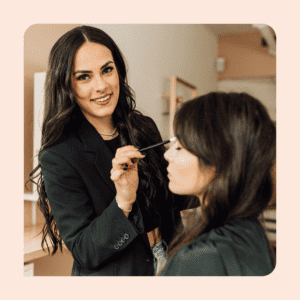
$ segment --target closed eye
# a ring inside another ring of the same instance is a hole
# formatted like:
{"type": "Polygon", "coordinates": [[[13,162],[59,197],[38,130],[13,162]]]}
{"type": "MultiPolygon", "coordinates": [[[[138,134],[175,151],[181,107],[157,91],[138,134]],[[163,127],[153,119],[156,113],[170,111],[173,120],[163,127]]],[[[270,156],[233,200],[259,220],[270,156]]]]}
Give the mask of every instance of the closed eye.
{"type": "Polygon", "coordinates": [[[181,147],[177,147],[177,148],[174,149],[178,151],[182,149],[181,147]]]}

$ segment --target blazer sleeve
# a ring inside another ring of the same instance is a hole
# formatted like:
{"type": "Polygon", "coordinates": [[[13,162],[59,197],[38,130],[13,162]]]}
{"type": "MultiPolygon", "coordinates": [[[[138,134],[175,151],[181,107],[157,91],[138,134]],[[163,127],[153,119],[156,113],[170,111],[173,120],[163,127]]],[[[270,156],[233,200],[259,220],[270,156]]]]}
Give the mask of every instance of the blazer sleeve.
{"type": "Polygon", "coordinates": [[[56,153],[48,149],[41,155],[40,161],[42,173],[45,185],[46,192],[49,203],[60,234],[65,244],[72,254],[74,259],[83,267],[91,270],[96,269],[115,255],[127,247],[143,230],[143,224],[142,217],[139,210],[136,210],[134,218],[136,227],[132,224],[118,207],[116,203],[115,199],[105,208],[100,216],[96,215],[92,202],[83,181],[78,173],[69,162],[56,153]]]}

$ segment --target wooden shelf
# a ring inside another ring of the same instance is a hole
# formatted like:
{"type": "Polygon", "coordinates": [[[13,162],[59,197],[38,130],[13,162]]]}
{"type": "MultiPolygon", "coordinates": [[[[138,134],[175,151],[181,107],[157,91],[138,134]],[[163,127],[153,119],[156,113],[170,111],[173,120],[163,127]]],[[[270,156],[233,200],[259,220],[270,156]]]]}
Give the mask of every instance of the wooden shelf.
{"type": "MultiPolygon", "coordinates": [[[[39,225],[35,226],[28,226],[24,227],[24,263],[30,262],[30,261],[49,255],[47,250],[44,251],[41,246],[42,236],[40,233],[42,231],[43,225],[39,225]]],[[[49,245],[51,245],[50,241],[47,239],[49,245]]],[[[51,247],[50,250],[51,251],[53,247],[51,247]]]]}
{"type": "Polygon", "coordinates": [[[35,193],[27,193],[29,192],[23,194],[23,200],[32,201],[37,202],[38,200],[38,195],[35,191],[35,193]]]}

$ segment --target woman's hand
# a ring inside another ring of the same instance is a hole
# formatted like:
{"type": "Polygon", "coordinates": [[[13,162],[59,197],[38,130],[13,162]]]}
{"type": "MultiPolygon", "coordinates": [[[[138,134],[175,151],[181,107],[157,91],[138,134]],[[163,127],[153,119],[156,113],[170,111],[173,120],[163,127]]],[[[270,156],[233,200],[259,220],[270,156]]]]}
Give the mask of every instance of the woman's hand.
{"type": "Polygon", "coordinates": [[[146,157],[140,153],[138,149],[131,145],[129,146],[125,146],[121,148],[117,149],[115,157],[112,161],[111,179],[114,183],[116,188],[117,194],[117,200],[119,205],[126,210],[130,210],[132,206],[136,199],[136,194],[138,187],[139,182],[138,173],[138,163],[139,159],[146,157]]]}

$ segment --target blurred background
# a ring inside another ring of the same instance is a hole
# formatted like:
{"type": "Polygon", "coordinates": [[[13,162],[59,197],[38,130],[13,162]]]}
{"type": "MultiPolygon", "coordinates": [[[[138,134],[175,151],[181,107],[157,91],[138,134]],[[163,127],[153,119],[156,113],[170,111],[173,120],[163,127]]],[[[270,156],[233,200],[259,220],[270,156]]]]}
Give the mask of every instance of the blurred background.
{"type": "MultiPolygon", "coordinates": [[[[112,37],[121,50],[127,63],[129,84],[135,92],[137,108],[144,114],[150,116],[156,123],[164,140],[170,137],[170,80],[173,75],[197,88],[197,97],[212,91],[227,91],[246,92],[262,101],[267,108],[273,121],[276,122],[276,35],[272,28],[263,24],[34,24],[27,29],[24,36],[24,183],[28,178],[29,174],[35,165],[34,154],[38,146],[36,130],[40,111],[43,104],[42,91],[48,56],[53,45],[64,33],[77,26],[88,25],[102,29],[112,37]]],[[[24,189],[24,276],[67,276],[71,275],[72,257],[67,250],[52,257],[40,249],[40,236],[35,237],[41,229],[44,222],[43,217],[37,207],[35,192],[31,184],[28,190],[24,189]]],[[[265,216],[269,236],[276,250],[276,191],[265,216]]],[[[189,100],[191,96],[190,90],[178,82],[176,94],[182,101],[189,100]]],[[[275,184],[276,165],[272,171],[275,184]]]]}

